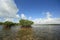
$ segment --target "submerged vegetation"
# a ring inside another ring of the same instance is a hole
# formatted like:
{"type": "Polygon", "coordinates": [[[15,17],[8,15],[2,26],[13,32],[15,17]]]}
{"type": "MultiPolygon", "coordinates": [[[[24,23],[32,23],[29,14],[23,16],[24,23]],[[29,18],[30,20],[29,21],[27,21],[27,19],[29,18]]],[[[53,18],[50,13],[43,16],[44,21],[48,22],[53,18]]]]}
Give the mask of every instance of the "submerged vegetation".
{"type": "Polygon", "coordinates": [[[17,35],[19,38],[17,39],[22,40],[33,40],[33,29],[31,28],[22,28],[18,31],[17,35]]]}

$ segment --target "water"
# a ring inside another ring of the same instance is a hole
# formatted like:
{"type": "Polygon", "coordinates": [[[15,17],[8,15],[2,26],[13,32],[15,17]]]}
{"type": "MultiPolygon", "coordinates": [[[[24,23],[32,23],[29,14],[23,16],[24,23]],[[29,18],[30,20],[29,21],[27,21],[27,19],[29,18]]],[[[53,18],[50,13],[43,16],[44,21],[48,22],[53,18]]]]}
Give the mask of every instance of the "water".
{"type": "Polygon", "coordinates": [[[12,29],[4,30],[2,25],[1,27],[0,25],[0,40],[60,40],[60,25],[33,25],[33,27],[31,28],[20,28],[20,26],[14,26],[10,28],[12,29]]]}

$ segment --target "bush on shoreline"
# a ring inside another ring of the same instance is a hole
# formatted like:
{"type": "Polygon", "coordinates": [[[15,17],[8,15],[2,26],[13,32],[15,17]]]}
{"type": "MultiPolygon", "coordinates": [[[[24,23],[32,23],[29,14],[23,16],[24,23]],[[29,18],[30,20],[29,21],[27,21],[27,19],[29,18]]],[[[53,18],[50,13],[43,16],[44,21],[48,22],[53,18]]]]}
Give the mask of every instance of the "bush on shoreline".
{"type": "Polygon", "coordinates": [[[0,26],[1,25],[5,26],[3,27],[7,29],[10,28],[11,28],[11,26],[21,25],[19,26],[27,28],[31,27],[29,28],[31,28],[32,23],[33,25],[33,21],[22,19],[18,21],[20,22],[18,23],[14,23],[10,21],[0,22],[0,26]]]}
{"type": "Polygon", "coordinates": [[[22,19],[18,22],[20,22],[21,27],[32,27],[30,26],[34,23],[33,22],[29,20],[22,19]]]}
{"type": "Polygon", "coordinates": [[[8,21],[4,22],[3,26],[4,24],[4,28],[12,28],[10,27],[14,25],[14,23],[13,22],[8,21]]]}

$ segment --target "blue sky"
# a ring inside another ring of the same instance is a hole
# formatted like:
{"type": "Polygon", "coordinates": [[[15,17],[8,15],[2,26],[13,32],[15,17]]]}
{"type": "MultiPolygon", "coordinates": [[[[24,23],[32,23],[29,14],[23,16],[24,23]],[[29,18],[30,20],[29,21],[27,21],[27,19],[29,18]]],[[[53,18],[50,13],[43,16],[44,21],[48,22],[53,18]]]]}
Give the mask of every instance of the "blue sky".
{"type": "Polygon", "coordinates": [[[60,0],[15,0],[15,2],[19,10],[18,14],[24,13],[27,17],[32,16],[34,18],[32,19],[39,18],[43,18],[47,15],[45,15],[46,12],[50,12],[53,16],[51,17],[60,18],[60,0]]]}
{"type": "Polygon", "coordinates": [[[22,19],[27,19],[32,21],[37,24],[60,24],[60,0],[0,0],[0,22],[10,21],[14,22],[19,23],[19,21],[22,17],[22,19]]]}

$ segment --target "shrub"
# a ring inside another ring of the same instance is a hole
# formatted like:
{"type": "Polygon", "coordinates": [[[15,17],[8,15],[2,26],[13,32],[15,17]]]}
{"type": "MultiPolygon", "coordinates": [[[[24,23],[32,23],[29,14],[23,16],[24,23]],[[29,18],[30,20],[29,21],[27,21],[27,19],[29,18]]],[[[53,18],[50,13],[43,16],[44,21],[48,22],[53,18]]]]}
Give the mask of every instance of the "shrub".
{"type": "Polygon", "coordinates": [[[34,23],[33,22],[29,20],[22,19],[19,21],[21,26],[24,27],[32,27],[30,26],[34,23]]]}
{"type": "Polygon", "coordinates": [[[4,22],[4,26],[5,28],[9,28],[14,25],[14,23],[9,21],[5,21],[7,22],[4,22]]]}

